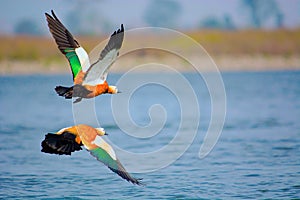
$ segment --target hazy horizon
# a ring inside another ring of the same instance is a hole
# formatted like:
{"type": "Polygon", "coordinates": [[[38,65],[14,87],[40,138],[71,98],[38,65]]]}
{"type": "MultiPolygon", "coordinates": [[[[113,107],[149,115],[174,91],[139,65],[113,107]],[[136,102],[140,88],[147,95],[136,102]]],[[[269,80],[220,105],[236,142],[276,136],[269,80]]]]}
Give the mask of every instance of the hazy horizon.
{"type": "MultiPolygon", "coordinates": [[[[82,21],[81,29],[88,27],[93,27],[90,31],[99,32],[104,32],[109,31],[118,24],[125,23],[127,28],[137,28],[151,25],[145,21],[145,16],[154,0],[132,0],[130,3],[116,0],[111,1],[103,0],[90,2],[86,2],[81,0],[65,1],[54,0],[52,1],[45,1],[29,0],[25,1],[5,0],[0,0],[1,4],[0,21],[0,34],[13,34],[16,30],[16,26],[23,20],[30,20],[38,27],[41,34],[49,34],[47,28],[46,21],[44,15],[45,12],[50,12],[52,8],[61,20],[69,26],[72,17],[76,25],[76,17],[81,16],[82,21]],[[74,15],[78,12],[78,16],[74,15]]],[[[211,23],[216,26],[223,22],[226,16],[237,29],[247,28],[251,27],[248,14],[244,12],[246,7],[242,5],[241,0],[227,0],[226,3],[216,0],[207,1],[203,0],[199,1],[192,0],[182,1],[173,1],[179,5],[178,16],[175,16],[173,28],[181,30],[188,30],[200,28],[201,24],[207,23],[211,23]]],[[[274,0],[277,4],[278,9],[283,17],[282,22],[283,27],[288,28],[295,28],[300,27],[300,0],[289,0],[288,2],[283,0],[274,0]]],[[[261,27],[267,29],[274,28],[274,19],[266,19],[261,27]]]]}

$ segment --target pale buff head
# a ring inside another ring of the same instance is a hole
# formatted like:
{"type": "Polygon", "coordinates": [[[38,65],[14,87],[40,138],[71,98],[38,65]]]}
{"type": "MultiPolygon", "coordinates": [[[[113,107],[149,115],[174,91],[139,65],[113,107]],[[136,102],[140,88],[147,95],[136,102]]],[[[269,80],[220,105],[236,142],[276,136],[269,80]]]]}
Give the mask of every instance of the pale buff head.
{"type": "Polygon", "coordinates": [[[96,128],[97,134],[101,136],[106,135],[108,135],[104,129],[104,128],[99,127],[101,128],[96,128]]]}
{"type": "Polygon", "coordinates": [[[108,91],[108,93],[114,94],[119,93],[119,92],[116,86],[109,86],[108,91]]]}

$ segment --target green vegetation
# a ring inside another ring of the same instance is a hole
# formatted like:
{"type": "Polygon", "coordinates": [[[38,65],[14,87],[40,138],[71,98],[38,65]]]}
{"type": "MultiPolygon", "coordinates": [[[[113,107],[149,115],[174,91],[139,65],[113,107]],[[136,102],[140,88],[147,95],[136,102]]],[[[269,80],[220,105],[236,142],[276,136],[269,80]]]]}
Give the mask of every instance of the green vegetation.
{"type": "MultiPolygon", "coordinates": [[[[271,31],[255,30],[229,31],[207,30],[185,33],[198,42],[212,55],[271,55],[269,56],[276,55],[288,56],[295,55],[300,55],[300,29],[296,30],[281,30],[271,31]]],[[[0,60],[41,61],[48,62],[60,62],[66,58],[59,52],[53,39],[44,37],[34,37],[24,36],[12,37],[2,36],[0,39],[1,44],[0,49],[0,60]]],[[[94,48],[97,44],[103,40],[103,37],[79,37],[78,39],[88,52],[94,48]]],[[[175,41],[171,38],[166,39],[176,45],[176,43],[181,44],[178,40],[175,41]]],[[[145,38],[134,38],[136,42],[142,42],[145,38]]],[[[186,47],[188,51],[194,51],[187,46],[186,47]]],[[[150,36],[149,40],[157,39],[150,36]]],[[[128,41],[129,45],[132,41],[128,41]]]]}
{"type": "Polygon", "coordinates": [[[300,55],[300,29],[296,30],[282,30],[269,31],[263,30],[253,30],[231,31],[212,31],[192,32],[187,34],[200,43],[210,54],[215,55],[229,55],[272,55],[280,55],[284,56],[289,55],[300,55]]]}

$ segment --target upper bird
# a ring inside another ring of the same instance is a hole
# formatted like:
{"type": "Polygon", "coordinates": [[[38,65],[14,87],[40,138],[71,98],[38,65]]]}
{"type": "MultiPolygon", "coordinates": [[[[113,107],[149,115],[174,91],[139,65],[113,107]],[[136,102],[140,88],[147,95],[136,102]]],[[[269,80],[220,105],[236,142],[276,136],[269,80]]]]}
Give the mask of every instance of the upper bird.
{"type": "Polygon", "coordinates": [[[124,179],[134,184],[140,185],[142,184],[140,180],[133,177],[127,172],[118,159],[112,147],[100,137],[106,134],[104,128],[98,128],[96,129],[87,125],[81,124],[75,126],[64,128],[54,134],[50,133],[47,134],[41,144],[42,148],[42,152],[53,154],[66,155],[71,155],[72,152],[78,151],[82,149],[81,147],[82,145],[95,157],[101,162],[105,164],[111,170],[116,173],[124,179]]]}
{"type": "Polygon", "coordinates": [[[47,13],[45,13],[48,24],[49,29],[58,46],[59,50],[65,55],[69,62],[72,71],[74,83],[75,84],[71,87],[56,86],[55,90],[59,96],[63,96],[67,99],[71,99],[73,97],[78,97],[74,103],[79,102],[84,98],[91,98],[95,97],[104,93],[109,93],[114,94],[119,92],[116,86],[110,86],[106,81],[107,76],[109,68],[114,62],[119,54],[119,50],[122,45],[124,37],[124,28],[122,23],[121,28],[114,32],[111,36],[107,44],[100,54],[98,59],[94,64],[90,64],[89,58],[87,53],[79,44],[72,35],[65,27],[56,16],[53,10],[51,10],[52,16],[47,13]]]}

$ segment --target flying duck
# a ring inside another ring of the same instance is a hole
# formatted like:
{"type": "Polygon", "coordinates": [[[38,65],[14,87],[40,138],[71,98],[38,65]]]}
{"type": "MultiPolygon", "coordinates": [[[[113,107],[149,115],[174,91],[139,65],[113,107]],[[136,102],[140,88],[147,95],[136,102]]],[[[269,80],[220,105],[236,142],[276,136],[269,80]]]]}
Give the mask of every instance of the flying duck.
{"type": "Polygon", "coordinates": [[[104,93],[108,93],[113,94],[118,93],[117,87],[108,85],[106,80],[109,69],[116,59],[119,54],[119,49],[121,48],[124,36],[124,28],[122,23],[121,28],[114,32],[111,36],[107,44],[100,54],[98,59],[94,64],[90,64],[89,58],[87,52],[79,44],[72,35],[65,27],[56,16],[53,10],[51,10],[52,16],[47,13],[45,13],[48,24],[49,29],[59,49],[65,56],[68,60],[70,65],[73,76],[74,85],[70,87],[58,86],[55,89],[58,95],[70,99],[73,97],[78,97],[74,103],[80,102],[84,98],[91,98],[95,97],[104,93]]]}
{"type": "Polygon", "coordinates": [[[138,185],[142,184],[140,180],[133,177],[127,172],[116,156],[116,154],[112,147],[107,143],[105,141],[101,136],[106,135],[105,129],[101,128],[94,128],[87,125],[83,124],[65,128],[60,130],[56,133],[50,133],[46,134],[44,139],[41,144],[42,148],[41,151],[46,153],[62,155],[71,155],[71,153],[77,151],[82,150],[81,146],[84,146],[96,159],[104,164],[111,170],[116,173],[124,179],[134,184],[138,185]]]}

